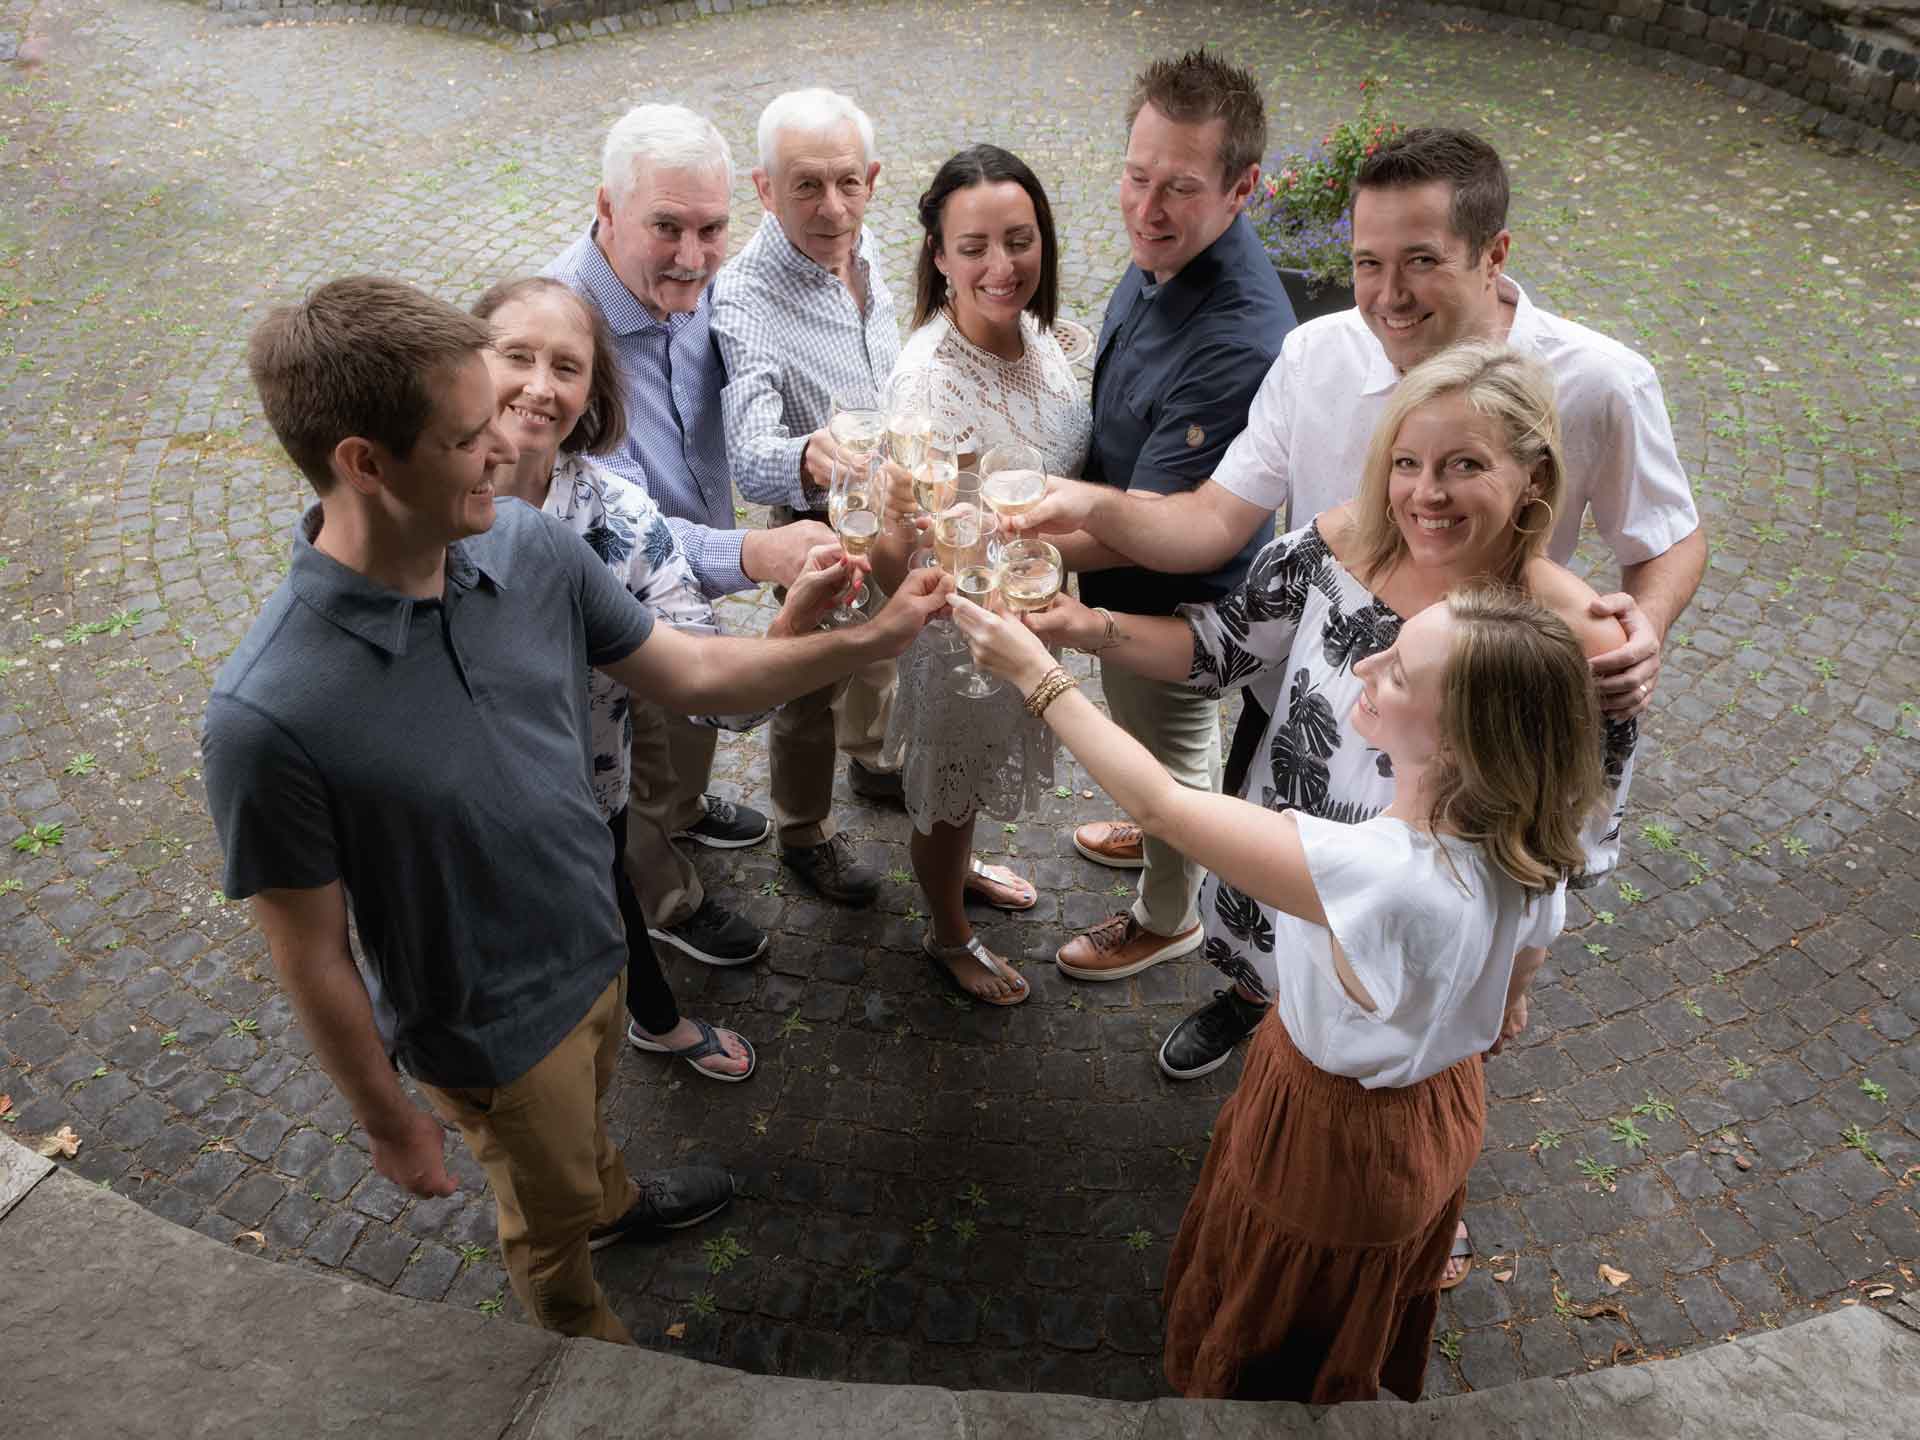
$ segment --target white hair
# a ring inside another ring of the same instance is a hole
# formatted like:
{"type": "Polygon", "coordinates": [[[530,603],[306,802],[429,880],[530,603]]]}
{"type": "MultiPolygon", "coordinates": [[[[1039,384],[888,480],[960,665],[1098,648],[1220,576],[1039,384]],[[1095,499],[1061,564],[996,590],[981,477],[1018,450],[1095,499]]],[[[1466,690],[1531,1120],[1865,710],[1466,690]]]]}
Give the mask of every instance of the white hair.
{"type": "Polygon", "coordinates": [[[667,169],[722,172],[731,187],[734,175],[731,153],[725,139],[710,121],[681,105],[647,104],[631,109],[609,130],[602,153],[602,183],[612,204],[619,205],[631,191],[639,168],[644,164],[667,169]]]}
{"type": "Polygon", "coordinates": [[[776,98],[765,107],[758,122],[757,143],[761,168],[770,175],[774,172],[779,136],[789,133],[816,136],[832,131],[847,123],[855,125],[861,143],[863,164],[875,160],[875,140],[873,124],[867,114],[850,98],[828,89],[816,87],[789,92],[776,98]]]}

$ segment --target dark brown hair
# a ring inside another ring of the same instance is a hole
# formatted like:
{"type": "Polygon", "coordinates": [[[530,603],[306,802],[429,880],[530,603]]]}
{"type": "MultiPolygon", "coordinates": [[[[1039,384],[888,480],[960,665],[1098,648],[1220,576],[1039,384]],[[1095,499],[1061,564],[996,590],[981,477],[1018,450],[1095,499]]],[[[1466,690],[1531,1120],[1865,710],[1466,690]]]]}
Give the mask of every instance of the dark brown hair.
{"type": "Polygon", "coordinates": [[[590,334],[593,350],[586,407],[571,431],[560,441],[559,448],[564,453],[608,454],[617,448],[625,436],[627,421],[624,407],[622,377],[610,327],[598,306],[589,302],[558,279],[543,276],[504,281],[493,286],[474,304],[472,315],[486,321],[505,305],[539,295],[557,294],[571,301],[583,317],[590,334]]]}
{"type": "Polygon", "coordinates": [[[435,383],[488,345],[487,328],[474,318],[406,284],[379,276],[359,275],[324,283],[299,303],[274,308],[254,329],[248,345],[248,366],[267,417],[286,452],[322,496],[333,488],[331,457],[341,440],[356,436],[375,442],[400,461],[409,457],[435,407],[435,383]]]}
{"type": "Polygon", "coordinates": [[[917,329],[941,309],[947,285],[935,262],[935,256],[944,246],[943,217],[945,203],[954,193],[980,185],[1011,181],[1020,185],[1032,201],[1043,247],[1039,286],[1026,308],[1048,330],[1054,325],[1058,309],[1058,253],[1054,220],[1045,190],[1031,169],[1014,154],[991,144],[979,144],[955,154],[942,165],[918,203],[918,214],[925,233],[917,264],[915,313],[911,327],[917,329]]]}
{"type": "Polygon", "coordinates": [[[1259,164],[1266,150],[1268,130],[1260,88],[1249,71],[1234,66],[1202,47],[1173,60],[1156,61],[1137,77],[1125,112],[1130,131],[1144,105],[1150,104],[1169,120],[1179,124],[1204,124],[1217,118],[1224,120],[1226,129],[1218,149],[1222,188],[1230,188],[1252,166],[1259,164]]]}
{"type": "Polygon", "coordinates": [[[1354,182],[1354,193],[1370,188],[1406,188],[1438,181],[1449,185],[1451,193],[1449,220],[1451,230],[1467,242],[1470,260],[1476,262],[1494,238],[1505,228],[1510,196],[1509,178],[1498,152],[1486,141],[1466,130],[1422,126],[1408,131],[1388,142],[1362,163],[1354,182]]]}

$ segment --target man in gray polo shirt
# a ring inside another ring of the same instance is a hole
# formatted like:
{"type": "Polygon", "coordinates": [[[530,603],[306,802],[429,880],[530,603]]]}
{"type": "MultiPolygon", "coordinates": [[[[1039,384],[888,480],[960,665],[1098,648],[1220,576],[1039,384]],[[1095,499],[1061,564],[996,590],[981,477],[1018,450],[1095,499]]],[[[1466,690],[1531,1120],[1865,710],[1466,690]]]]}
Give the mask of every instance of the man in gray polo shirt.
{"type": "Polygon", "coordinates": [[[250,898],[282,981],[318,1056],[368,1133],[375,1169],[419,1196],[451,1194],[440,1123],[403,1094],[347,943],[349,902],[365,956],[394,1017],[393,1053],[442,1120],[458,1125],[495,1191],[502,1251],[516,1294],[536,1323],[565,1333],[631,1341],[594,1280],[588,1251],[647,1229],[696,1224],[732,1199],[727,1172],[696,1166],[630,1178],[598,1112],[618,1055],[626,949],[611,885],[612,841],[591,796],[585,670],[590,664],[678,711],[716,713],[765,709],[902,650],[944,597],[936,578],[905,587],[870,625],[810,634],[846,577],[837,555],[818,550],[766,639],[697,638],[660,626],[567,528],[516,502],[495,507],[489,473],[516,456],[498,428],[484,324],[399,283],[362,276],[321,286],[303,304],[277,309],[253,334],[249,366],[275,433],[320,494],[296,532],[290,572],[217,678],[202,735],[207,798],[226,854],[225,893],[250,898]]]}

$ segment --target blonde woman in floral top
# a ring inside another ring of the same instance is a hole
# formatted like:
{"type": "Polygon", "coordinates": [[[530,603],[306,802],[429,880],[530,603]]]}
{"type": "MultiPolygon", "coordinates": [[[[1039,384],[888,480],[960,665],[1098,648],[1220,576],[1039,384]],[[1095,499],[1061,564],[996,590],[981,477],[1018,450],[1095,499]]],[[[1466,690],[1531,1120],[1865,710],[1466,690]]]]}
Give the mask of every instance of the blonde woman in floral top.
{"type": "MultiPolygon", "coordinates": [[[[520,451],[513,474],[495,474],[496,491],[542,509],[579,533],[636,597],[675,627],[714,631],[714,617],[658,508],[644,491],[594,463],[587,454],[616,444],[624,429],[616,364],[603,319],[560,282],[542,278],[503,283],[489,291],[473,310],[493,328],[494,348],[487,356],[501,410],[502,428],[520,451]]],[[[589,694],[592,747],[590,783],[615,839],[613,882],[628,940],[628,1038],[637,1048],[682,1057],[703,1075],[730,1083],[747,1079],[756,1064],[753,1047],[738,1034],[680,1014],[654,952],[636,894],[620,860],[625,847],[632,722],[628,691],[596,670],[582,677],[589,694]]],[[[754,718],[714,722],[745,729],[754,718]]]]}

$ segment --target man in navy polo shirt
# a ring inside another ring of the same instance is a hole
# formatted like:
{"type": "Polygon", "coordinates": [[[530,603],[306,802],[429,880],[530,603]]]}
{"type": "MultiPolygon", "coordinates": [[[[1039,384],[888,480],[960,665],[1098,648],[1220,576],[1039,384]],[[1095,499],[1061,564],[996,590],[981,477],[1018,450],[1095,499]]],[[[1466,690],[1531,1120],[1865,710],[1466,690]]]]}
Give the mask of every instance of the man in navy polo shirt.
{"type": "Polygon", "coordinates": [[[495,507],[490,472],[517,457],[499,430],[485,324],[394,281],[360,277],[330,283],[263,320],[250,341],[249,367],[274,431],[320,496],[297,527],[289,573],[216,679],[203,728],[204,783],[225,854],[224,892],[251,901],[279,974],[316,1054],[368,1134],[374,1168],[418,1196],[450,1195],[440,1119],[458,1126],[495,1192],[502,1252],[517,1297],[541,1327],[630,1343],[594,1278],[588,1251],[645,1230],[693,1225],[729,1203],[735,1187],[727,1171],[695,1166],[630,1178],[600,1119],[600,1103],[618,1058],[627,951],[612,887],[612,840],[589,786],[588,665],[683,713],[759,711],[902,651],[944,597],[941,584],[909,581],[874,622],[844,632],[810,633],[847,578],[836,553],[816,550],[766,639],[699,638],[659,625],[567,527],[517,502],[495,507]],[[404,1095],[348,946],[348,904],[370,969],[393,1018],[392,1051],[441,1119],[404,1095]]]}
{"type": "MultiPolygon", "coordinates": [[[[1110,301],[1102,328],[1093,393],[1094,434],[1084,479],[1137,493],[1177,495],[1202,485],[1245,424],[1251,399],[1294,323],[1292,308],[1244,210],[1259,176],[1267,129],[1259,86],[1249,74],[1202,50],[1153,65],[1137,79],[1129,107],[1130,136],[1118,195],[1133,262],[1110,301]]],[[[1195,905],[1204,871],[1163,842],[1147,838],[1128,820],[1084,824],[1075,833],[1076,849],[1102,864],[1142,870],[1134,905],[1067,943],[1056,958],[1062,972],[1086,980],[1119,980],[1199,947],[1203,935],[1195,905]]],[[[1218,789],[1221,762],[1216,703],[1191,690],[1102,667],[1102,685],[1112,715],[1184,784],[1218,789]]],[[[1171,614],[1179,603],[1217,599],[1241,580],[1262,537],[1257,535],[1212,573],[1173,575],[1124,566],[1081,575],[1084,603],[1149,614],[1171,614]]]]}

